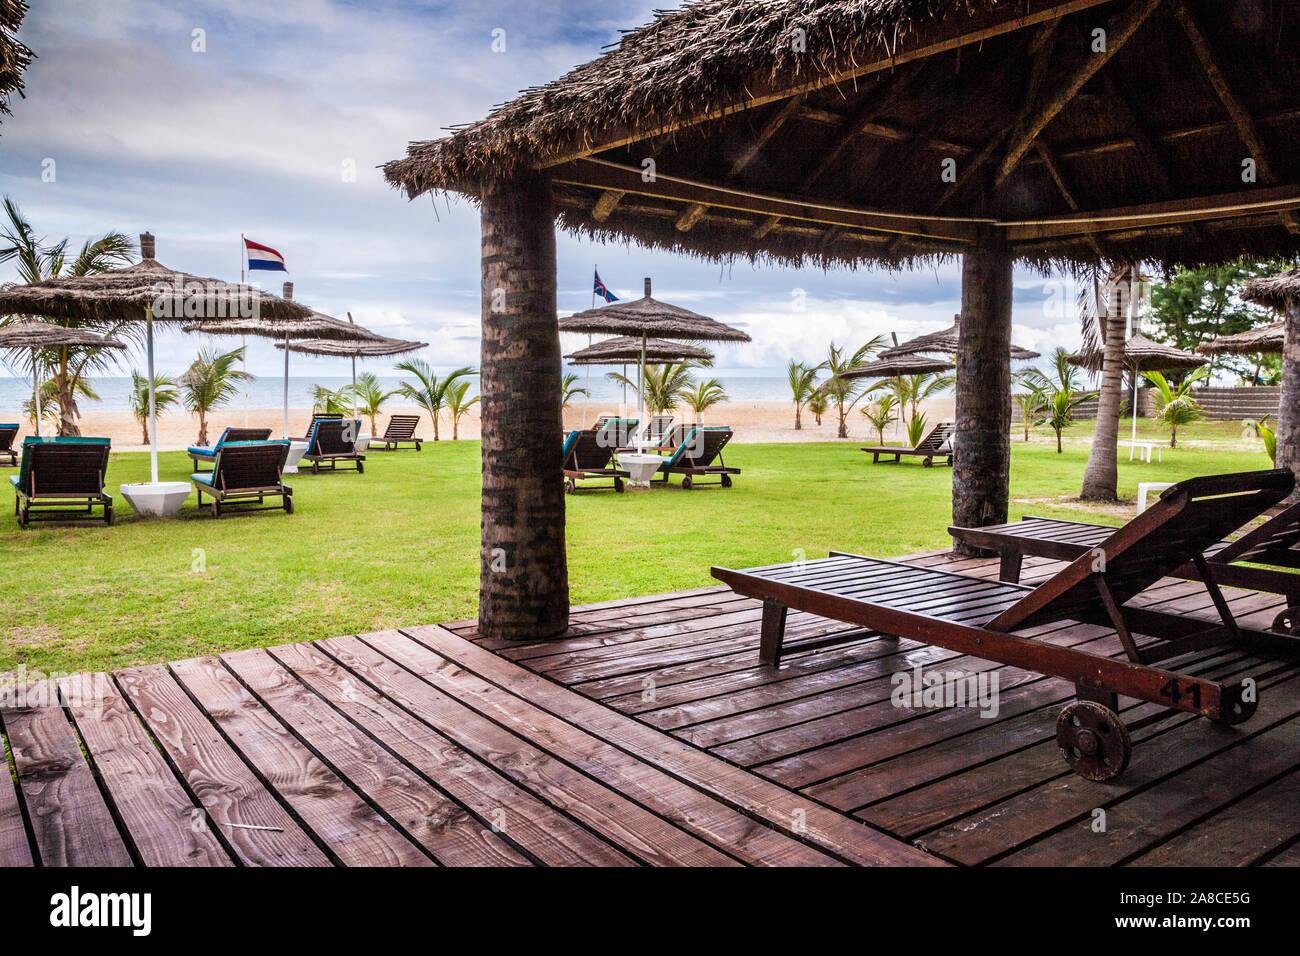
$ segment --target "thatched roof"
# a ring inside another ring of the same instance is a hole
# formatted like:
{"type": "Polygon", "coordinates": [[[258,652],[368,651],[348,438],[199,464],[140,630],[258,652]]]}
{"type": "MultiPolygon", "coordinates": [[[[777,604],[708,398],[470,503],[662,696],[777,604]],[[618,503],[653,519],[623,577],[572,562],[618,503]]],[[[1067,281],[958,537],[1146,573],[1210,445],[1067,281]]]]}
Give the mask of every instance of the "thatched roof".
{"type": "Polygon", "coordinates": [[[1280,312],[1286,312],[1288,298],[1300,303],[1300,266],[1273,276],[1254,278],[1246,282],[1242,298],[1249,301],[1272,308],[1280,312]]]}
{"type": "Polygon", "coordinates": [[[255,315],[200,321],[184,326],[183,331],[219,335],[248,335],[279,339],[320,339],[347,342],[377,342],[385,339],[352,322],[346,322],[302,306],[293,301],[293,282],[284,282],[283,296],[276,301],[287,302],[300,310],[295,314],[255,315]]]}
{"type": "Polygon", "coordinates": [[[1209,342],[1198,345],[1195,352],[1206,355],[1229,354],[1238,355],[1267,354],[1281,354],[1285,343],[1285,322],[1275,322],[1238,333],[1219,337],[1209,342]]]}
{"type": "Polygon", "coordinates": [[[844,379],[871,378],[890,378],[920,374],[948,372],[956,368],[955,364],[946,360],[915,354],[900,354],[880,358],[838,376],[844,379]]]}
{"type": "Polygon", "coordinates": [[[1300,23],[1288,3],[1253,4],[1250,16],[1232,14],[1210,0],[696,0],[629,32],[603,55],[494,109],[488,116],[441,139],[411,143],[406,156],[383,167],[388,181],[412,198],[432,189],[482,196],[484,185],[524,169],[544,169],[553,183],[556,220],[569,231],[714,258],[765,257],[788,262],[903,264],[961,254],[989,227],[1002,230],[1018,258],[1036,264],[1148,261],[1168,265],[1300,252],[1300,182],[1290,157],[1300,153],[1300,23]],[[1240,160],[1245,155],[1257,161],[1257,179],[1244,185],[1240,160]],[[1107,32],[1106,52],[1093,53],[1090,39],[1098,28],[1107,32]],[[957,181],[940,176],[949,160],[957,181]]]}
{"type": "MultiPolygon", "coordinates": [[[[905,355],[920,354],[954,355],[958,352],[960,315],[954,317],[953,325],[944,330],[920,336],[881,352],[882,358],[905,355]]],[[[1039,353],[1012,344],[1010,352],[1011,360],[1028,360],[1040,357],[1039,353]]]]}
{"type": "Polygon", "coordinates": [[[39,349],[65,347],[81,347],[127,349],[126,345],[119,340],[81,329],[69,328],[37,320],[21,320],[0,326],[0,349],[39,349]]]}
{"type": "Polygon", "coordinates": [[[0,290],[0,314],[33,315],[96,322],[144,321],[146,308],[152,308],[155,322],[184,322],[207,317],[255,314],[268,321],[304,318],[311,310],[251,286],[183,273],[166,267],[154,258],[154,237],[146,232],[141,237],[141,261],[133,265],[102,273],[13,286],[0,290]]]}
{"type": "MultiPolygon", "coordinates": [[[[428,343],[415,341],[382,338],[374,341],[358,341],[348,342],[326,339],[311,339],[303,341],[290,342],[287,347],[292,352],[322,356],[351,357],[360,358],[394,356],[417,351],[428,347],[428,343]]],[[[276,347],[283,350],[286,346],[285,342],[275,342],[276,347]]]]}
{"type": "MultiPolygon", "coordinates": [[[[602,365],[639,363],[642,355],[642,339],[638,336],[617,336],[593,344],[564,357],[566,362],[573,365],[602,365]]],[[[648,364],[676,363],[685,361],[712,362],[714,355],[705,349],[683,343],[650,338],[645,341],[645,357],[648,364]]]]}
{"type": "Polygon", "coordinates": [[[8,102],[13,93],[23,96],[23,83],[22,76],[34,57],[33,52],[16,38],[16,34],[28,10],[28,4],[23,0],[0,0],[0,114],[10,113],[8,102]]]}
{"type": "Polygon", "coordinates": [[[659,301],[650,296],[651,284],[648,277],[645,281],[645,294],[642,299],[616,302],[559,319],[559,331],[619,335],[634,335],[638,338],[643,334],[661,338],[695,341],[734,342],[748,342],[752,340],[747,333],[691,311],[659,301]]]}
{"type": "MultiPolygon", "coordinates": [[[[1209,360],[1186,351],[1161,343],[1156,342],[1138,333],[1129,338],[1125,344],[1125,366],[1134,371],[1168,371],[1193,369],[1209,364],[1209,360]]],[[[1095,372],[1101,370],[1103,355],[1099,352],[1082,352],[1069,356],[1070,364],[1095,372]]]]}

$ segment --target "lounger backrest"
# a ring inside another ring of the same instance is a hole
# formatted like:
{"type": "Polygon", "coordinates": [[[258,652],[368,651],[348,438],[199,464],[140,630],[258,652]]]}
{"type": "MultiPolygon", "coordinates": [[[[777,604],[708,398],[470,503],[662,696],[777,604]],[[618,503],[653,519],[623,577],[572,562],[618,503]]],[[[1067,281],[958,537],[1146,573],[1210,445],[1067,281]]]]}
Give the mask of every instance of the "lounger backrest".
{"type": "Polygon", "coordinates": [[[646,440],[658,442],[666,435],[671,427],[675,416],[667,415],[654,415],[644,431],[643,436],[646,440]]]}
{"type": "Polygon", "coordinates": [[[1287,470],[1277,470],[1195,478],[1174,485],[1151,507],[1111,535],[1095,549],[1087,552],[1045,583],[988,623],[990,628],[1005,631],[1064,619],[1097,620],[1101,607],[1096,577],[1103,577],[1119,607],[1289,495],[1295,486],[1295,477],[1287,470]]]}
{"type": "Polygon", "coordinates": [[[24,440],[18,483],[25,493],[47,494],[90,495],[102,492],[110,448],[110,440],[106,438],[39,438],[31,435],[24,440]]]}
{"type": "MultiPolygon", "coordinates": [[[[1295,550],[1300,543],[1300,503],[1292,505],[1215,554],[1215,562],[1257,562],[1300,569],[1300,551],[1295,550]]],[[[1297,578],[1297,590],[1300,590],[1300,577],[1297,578]]]]}
{"type": "Polygon", "coordinates": [[[355,452],[355,441],[360,432],[360,420],[322,419],[314,423],[309,438],[308,455],[332,455],[349,454],[355,452]],[[350,433],[351,440],[347,440],[346,432],[350,433]]]}
{"type": "Polygon", "coordinates": [[[955,433],[955,424],[951,422],[942,422],[936,425],[916,447],[916,451],[936,451],[941,450],[943,446],[955,433]]]}
{"type": "Polygon", "coordinates": [[[7,451],[12,449],[14,441],[19,430],[19,425],[15,424],[0,424],[0,451],[7,451]]]}
{"type": "Polygon", "coordinates": [[[227,443],[219,449],[213,467],[213,486],[226,491],[259,488],[278,487],[282,480],[282,470],[286,461],[290,444],[288,440],[269,441],[237,442],[227,443]]]}
{"type": "Polygon", "coordinates": [[[565,468],[569,470],[598,470],[608,468],[617,446],[613,429],[594,429],[574,431],[566,441],[565,468]]]}
{"type": "Polygon", "coordinates": [[[713,464],[734,434],[731,428],[724,426],[683,426],[681,441],[667,463],[670,467],[676,466],[691,467],[706,467],[713,464]]]}
{"type": "Polygon", "coordinates": [[[387,424],[384,439],[392,441],[409,441],[414,439],[415,430],[420,420],[420,415],[391,415],[387,424]]]}
{"type": "Polygon", "coordinates": [[[271,428],[259,428],[227,427],[217,445],[241,442],[254,442],[265,441],[270,439],[271,428]]]}

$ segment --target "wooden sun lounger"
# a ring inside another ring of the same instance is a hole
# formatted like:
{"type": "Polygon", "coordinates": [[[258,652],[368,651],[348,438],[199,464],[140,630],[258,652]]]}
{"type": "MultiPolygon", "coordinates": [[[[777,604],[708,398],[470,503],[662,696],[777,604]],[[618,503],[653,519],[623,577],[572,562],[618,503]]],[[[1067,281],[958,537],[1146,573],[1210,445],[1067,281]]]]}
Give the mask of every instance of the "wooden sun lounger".
{"type": "Polygon", "coordinates": [[[314,413],[308,428],[303,436],[291,438],[295,441],[308,441],[312,435],[312,431],[316,424],[321,421],[342,421],[344,416],[340,413],[314,413]]]}
{"type": "Polygon", "coordinates": [[[419,423],[422,416],[418,415],[391,415],[387,424],[385,434],[380,437],[373,438],[369,444],[368,449],[384,451],[396,451],[400,444],[408,444],[413,443],[417,452],[421,450],[423,440],[415,436],[415,430],[419,423]]]}
{"type": "Polygon", "coordinates": [[[732,475],[740,475],[741,469],[725,465],[722,452],[735,433],[730,427],[722,426],[680,425],[673,429],[661,444],[661,448],[670,449],[658,472],[665,484],[672,473],[682,475],[682,488],[687,490],[707,484],[717,484],[723,487],[732,487],[732,475]],[[698,479],[711,476],[719,478],[718,482],[705,482],[698,479]]]}
{"type": "Polygon", "coordinates": [[[573,431],[566,437],[563,448],[563,467],[566,493],[575,494],[579,481],[612,479],[612,486],[616,492],[624,492],[624,481],[630,477],[630,473],[617,467],[614,461],[615,448],[620,435],[619,420],[610,418],[605,427],[573,431]]]}
{"type": "Polygon", "coordinates": [[[271,428],[257,428],[227,427],[213,446],[191,446],[187,449],[187,453],[191,460],[194,471],[198,473],[200,462],[214,463],[218,450],[225,444],[239,442],[264,441],[270,439],[271,428]]]}
{"type": "Polygon", "coordinates": [[[0,466],[17,467],[18,463],[17,450],[13,447],[19,430],[19,424],[0,424],[0,466]]]}
{"type": "Polygon", "coordinates": [[[213,518],[221,518],[223,504],[253,502],[262,506],[267,498],[280,497],[281,504],[267,507],[240,509],[250,511],[276,509],[292,514],[294,509],[291,488],[283,483],[282,473],[289,451],[290,440],[253,442],[229,442],[219,447],[212,472],[196,472],[190,476],[198,497],[198,507],[202,509],[204,494],[211,498],[210,512],[213,518]]]}
{"type": "Polygon", "coordinates": [[[877,446],[865,447],[860,449],[873,455],[873,464],[879,464],[882,455],[888,459],[892,455],[892,463],[900,463],[902,456],[922,457],[924,467],[932,467],[936,459],[942,459],[944,464],[951,466],[953,459],[951,439],[955,433],[955,424],[951,422],[942,422],[934,427],[916,447],[888,446],[877,446]]]}
{"type": "MultiPolygon", "coordinates": [[[[1294,504],[1234,541],[1219,541],[1206,548],[1203,556],[1213,569],[1217,584],[1281,595],[1287,598],[1288,607],[1276,616],[1271,629],[1282,635],[1300,636],[1300,504],[1294,504]]],[[[1019,582],[1024,557],[1032,556],[1071,561],[1101,545],[1116,530],[1111,527],[1026,515],[1021,521],[977,528],[949,527],[949,532],[958,540],[1000,554],[1000,580],[1019,582]]],[[[1197,581],[1201,576],[1195,562],[1188,562],[1174,571],[1175,576],[1197,581]]]]}
{"type": "Polygon", "coordinates": [[[322,466],[328,465],[331,470],[337,470],[340,463],[353,465],[358,473],[364,473],[365,455],[356,452],[355,440],[360,431],[361,422],[355,419],[343,420],[322,418],[314,422],[307,440],[308,448],[301,460],[311,462],[313,474],[318,474],[322,466]]]}
{"type": "Polygon", "coordinates": [[[40,520],[95,520],[94,508],[102,508],[102,519],[108,526],[114,522],[113,498],[103,491],[111,441],[106,438],[39,438],[30,435],[23,442],[19,473],[9,478],[15,492],[15,515],[21,528],[26,528],[29,522],[40,520]]]}
{"type": "MultiPolygon", "coordinates": [[[[764,601],[759,656],[764,664],[779,665],[788,608],[795,609],[1070,681],[1075,685],[1077,700],[1067,705],[1057,721],[1057,742],[1068,764],[1089,779],[1108,780],[1123,771],[1131,752],[1127,729],[1117,715],[1118,694],[1235,724],[1248,720],[1258,705],[1254,681],[1224,683],[1157,666],[1184,653],[1222,644],[1251,646],[1294,655],[1300,645],[1293,639],[1239,627],[1203,554],[1207,548],[1290,495],[1296,481],[1286,470],[1190,479],[1171,488],[1159,502],[1037,588],[836,552],[826,559],[742,570],[714,567],[712,573],[737,593],[764,601]],[[1219,619],[1208,620],[1129,605],[1130,601],[1189,561],[1196,564],[1219,619]],[[1026,629],[1061,621],[1083,622],[1115,629],[1125,657],[1110,657],[1017,634],[1026,629]],[[1133,634],[1147,634],[1158,640],[1139,649],[1133,634]]],[[[808,648],[855,639],[861,635],[841,635],[808,648]]]]}

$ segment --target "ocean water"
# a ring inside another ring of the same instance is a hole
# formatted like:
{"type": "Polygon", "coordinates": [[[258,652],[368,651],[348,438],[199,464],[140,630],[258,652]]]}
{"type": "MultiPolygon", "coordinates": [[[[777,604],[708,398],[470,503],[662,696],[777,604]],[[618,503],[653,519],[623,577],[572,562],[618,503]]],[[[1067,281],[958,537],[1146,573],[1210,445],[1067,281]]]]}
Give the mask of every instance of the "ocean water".
{"type": "MultiPolygon", "coordinates": [[[[707,375],[720,379],[731,401],[786,401],[790,398],[788,386],[783,376],[756,374],[751,370],[737,370],[736,374],[711,369],[707,375]]],[[[99,401],[79,400],[83,412],[101,411],[118,412],[129,410],[130,377],[91,377],[90,384],[99,397],[99,401]]],[[[291,376],[289,380],[289,407],[310,407],[314,385],[338,389],[350,384],[351,376],[291,376]]],[[[256,409],[275,409],[283,406],[283,378],[268,374],[248,383],[249,407],[256,409]]],[[[0,420],[15,418],[22,402],[31,398],[31,380],[0,376],[0,420]]],[[[621,385],[608,379],[606,367],[591,367],[588,397],[592,402],[615,402],[621,400],[623,389],[621,385]]],[[[385,390],[396,390],[404,378],[399,375],[381,375],[380,381],[385,390]]],[[[587,384],[588,371],[585,367],[564,369],[578,374],[580,386],[587,384]]],[[[243,408],[243,394],[234,397],[229,408],[243,408]]],[[[629,367],[628,375],[635,380],[635,367],[629,367]]],[[[471,389],[471,395],[476,391],[476,383],[471,389]]],[[[441,375],[449,370],[437,369],[441,375]]],[[[634,397],[629,389],[629,401],[634,397]]]]}

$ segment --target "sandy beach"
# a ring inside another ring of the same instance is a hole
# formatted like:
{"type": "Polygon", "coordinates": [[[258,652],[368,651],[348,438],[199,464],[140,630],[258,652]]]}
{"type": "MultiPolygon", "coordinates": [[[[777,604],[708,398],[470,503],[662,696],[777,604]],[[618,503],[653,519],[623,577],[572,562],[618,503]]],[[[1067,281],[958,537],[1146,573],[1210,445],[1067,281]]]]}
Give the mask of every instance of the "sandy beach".
{"type": "MultiPolygon", "coordinates": [[[[835,414],[824,415],[820,427],[810,413],[804,412],[802,430],[793,428],[794,406],[785,402],[750,401],[725,403],[712,409],[704,416],[705,424],[730,425],[736,430],[736,443],[809,442],[836,440],[835,414]]],[[[99,410],[88,404],[80,421],[83,435],[111,438],[115,451],[145,451],[139,425],[130,413],[99,410]]],[[[197,441],[197,418],[184,410],[171,409],[159,419],[159,446],[161,450],[181,450],[197,441]]],[[[243,426],[245,417],[242,407],[214,411],[209,417],[209,438],[214,441],[226,425],[243,426]]],[[[273,437],[282,434],[282,409],[253,409],[247,414],[250,426],[271,428],[273,437]]],[[[390,413],[424,414],[419,434],[428,440],[433,437],[427,414],[412,406],[388,404],[376,422],[381,433],[390,413]]],[[[931,424],[953,416],[953,400],[949,398],[926,402],[922,406],[931,424]]],[[[850,440],[875,440],[874,431],[855,407],[849,417],[850,440]]],[[[477,406],[461,420],[458,436],[463,439],[479,439],[479,419],[477,406]]],[[[292,435],[302,435],[312,415],[309,408],[292,408],[288,422],[292,435]]],[[[602,414],[619,414],[617,403],[592,403],[585,410],[588,425],[602,414]]],[[[581,427],[584,411],[580,403],[565,409],[565,429],[581,427]]],[[[445,412],[439,427],[441,439],[450,439],[453,428],[445,412]]],[[[898,440],[898,426],[887,439],[898,440]]],[[[367,431],[370,423],[363,418],[363,426],[367,431]]],[[[685,420],[679,409],[677,420],[685,420]]]]}

